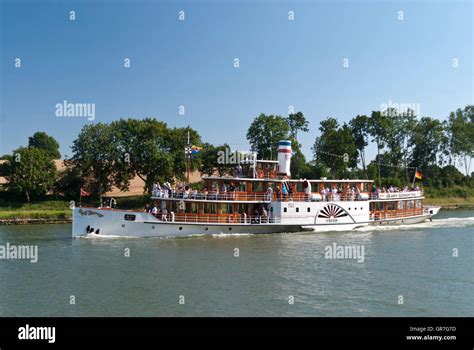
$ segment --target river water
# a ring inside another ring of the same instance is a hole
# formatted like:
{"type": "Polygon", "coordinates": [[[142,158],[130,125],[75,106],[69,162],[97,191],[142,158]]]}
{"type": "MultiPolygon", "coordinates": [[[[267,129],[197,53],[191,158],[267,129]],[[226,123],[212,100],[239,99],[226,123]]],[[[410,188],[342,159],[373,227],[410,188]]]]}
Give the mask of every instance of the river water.
{"type": "Polygon", "coordinates": [[[38,245],[38,262],[8,258],[0,260],[0,316],[474,316],[474,211],[442,212],[431,222],[394,228],[386,227],[365,229],[351,232],[207,236],[180,238],[125,239],[96,237],[71,239],[71,225],[0,226],[0,245],[38,245]],[[363,247],[363,261],[350,258],[328,259],[329,247],[348,247],[363,247]]]}

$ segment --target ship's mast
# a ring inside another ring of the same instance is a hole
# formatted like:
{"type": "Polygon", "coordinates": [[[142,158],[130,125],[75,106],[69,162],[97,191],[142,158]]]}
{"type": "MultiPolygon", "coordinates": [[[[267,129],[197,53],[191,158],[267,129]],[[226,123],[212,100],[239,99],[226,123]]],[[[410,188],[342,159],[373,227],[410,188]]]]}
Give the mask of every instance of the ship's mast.
{"type": "Polygon", "coordinates": [[[189,186],[190,180],[190,138],[189,127],[188,125],[187,138],[187,182],[189,186]]]}

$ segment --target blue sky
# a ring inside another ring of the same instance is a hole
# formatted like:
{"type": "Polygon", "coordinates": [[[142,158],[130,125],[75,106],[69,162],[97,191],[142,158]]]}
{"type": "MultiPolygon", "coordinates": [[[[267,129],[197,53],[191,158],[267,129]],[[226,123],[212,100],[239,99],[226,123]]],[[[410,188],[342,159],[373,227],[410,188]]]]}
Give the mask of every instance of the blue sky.
{"type": "MultiPolygon", "coordinates": [[[[311,147],[318,132],[319,122],[328,116],[337,117],[342,123],[359,114],[369,114],[387,102],[419,104],[421,115],[443,119],[454,109],[473,103],[473,1],[142,1],[26,1],[0,0],[0,63],[0,155],[22,146],[35,131],[46,131],[60,142],[62,155],[72,156],[70,146],[84,124],[95,122],[109,122],[120,118],[152,116],[173,126],[190,125],[200,133],[204,141],[219,144],[226,142],[238,149],[248,149],[245,133],[252,120],[261,113],[287,115],[289,106],[303,112],[310,122],[310,132],[299,136],[306,156],[311,157],[311,147]],[[59,118],[55,116],[55,105],[65,100],[75,103],[96,103],[96,116],[94,122],[83,118],[59,118]],[[76,11],[76,21],[69,21],[69,10],[76,11]],[[130,58],[131,68],[123,68],[124,58],[130,58]],[[179,10],[185,10],[185,21],[178,20],[179,10]],[[179,105],[185,106],[185,116],[178,114],[179,105]],[[21,58],[21,68],[15,68],[15,58],[21,58]],[[240,59],[240,68],[234,68],[234,58],[240,59]],[[288,11],[294,11],[294,21],[288,19],[288,11]],[[349,59],[349,67],[343,68],[344,57],[349,59]],[[459,66],[453,68],[453,59],[457,59],[459,66]],[[399,11],[403,11],[403,20],[399,20],[399,11]]],[[[372,146],[367,155],[372,156],[375,151],[372,146]]]]}

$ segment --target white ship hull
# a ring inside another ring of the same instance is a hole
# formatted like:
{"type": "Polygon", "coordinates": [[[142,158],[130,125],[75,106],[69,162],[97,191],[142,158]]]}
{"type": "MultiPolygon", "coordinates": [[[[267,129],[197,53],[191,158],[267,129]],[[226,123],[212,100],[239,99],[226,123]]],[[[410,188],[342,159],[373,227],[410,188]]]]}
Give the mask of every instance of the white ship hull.
{"type": "Polygon", "coordinates": [[[433,211],[415,217],[348,223],[329,223],[325,224],[319,223],[307,225],[297,224],[264,223],[254,224],[231,224],[176,222],[167,222],[159,220],[149,213],[106,209],[82,208],[73,208],[73,224],[72,233],[73,237],[92,235],[119,237],[179,237],[208,234],[262,234],[307,231],[321,232],[342,231],[347,231],[370,225],[399,225],[420,223],[430,218],[438,212],[439,208],[433,208],[433,211]],[[126,215],[134,216],[134,221],[123,220],[126,215]]]}

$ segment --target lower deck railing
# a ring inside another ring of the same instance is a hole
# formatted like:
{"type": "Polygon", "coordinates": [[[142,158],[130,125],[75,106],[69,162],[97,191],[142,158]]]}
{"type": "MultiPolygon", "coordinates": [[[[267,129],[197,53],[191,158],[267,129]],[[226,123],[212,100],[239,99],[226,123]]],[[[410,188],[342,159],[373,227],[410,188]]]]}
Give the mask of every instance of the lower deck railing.
{"type": "Polygon", "coordinates": [[[392,210],[384,211],[372,211],[370,214],[370,220],[381,220],[388,219],[401,218],[421,215],[426,212],[424,208],[415,208],[411,209],[392,210]]]}
{"type": "Polygon", "coordinates": [[[170,222],[197,223],[226,224],[267,224],[280,223],[281,221],[280,217],[258,216],[250,216],[238,214],[205,214],[183,213],[176,213],[174,214],[169,214],[165,215],[159,214],[155,216],[159,219],[158,220],[170,222]]]}

